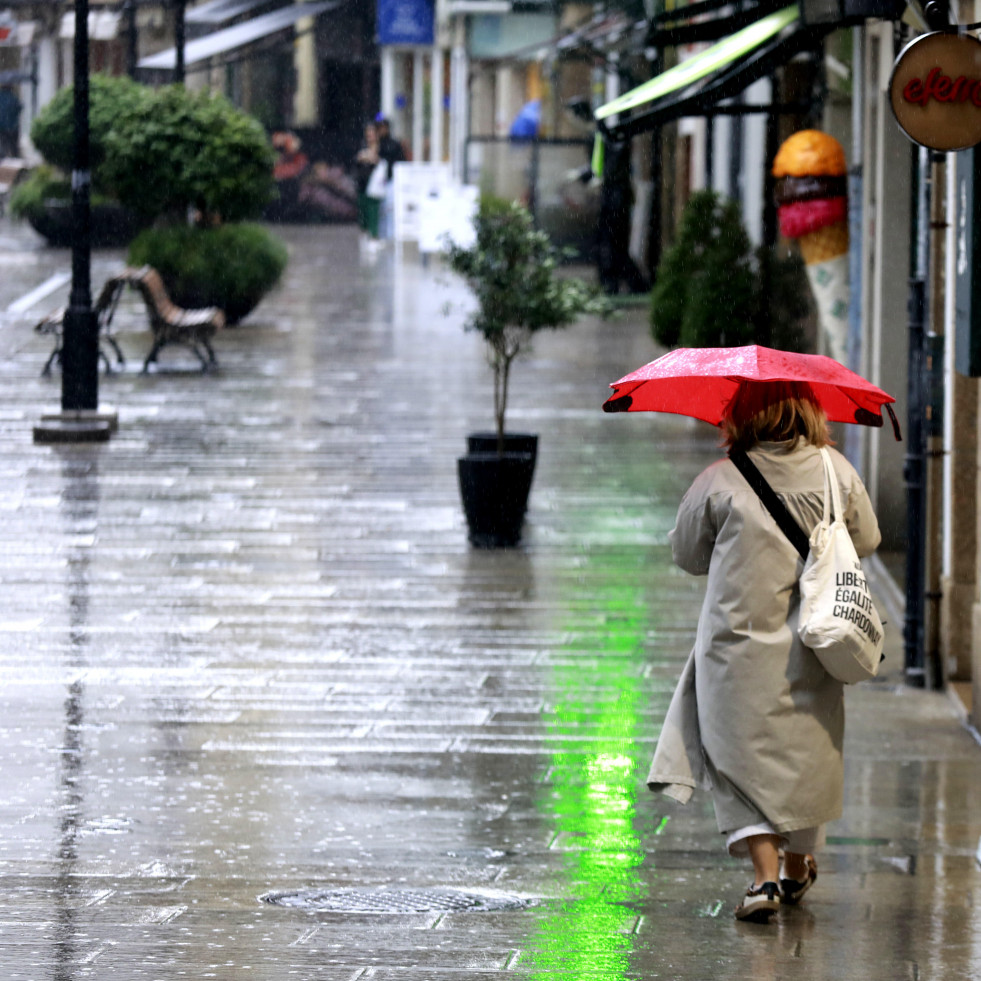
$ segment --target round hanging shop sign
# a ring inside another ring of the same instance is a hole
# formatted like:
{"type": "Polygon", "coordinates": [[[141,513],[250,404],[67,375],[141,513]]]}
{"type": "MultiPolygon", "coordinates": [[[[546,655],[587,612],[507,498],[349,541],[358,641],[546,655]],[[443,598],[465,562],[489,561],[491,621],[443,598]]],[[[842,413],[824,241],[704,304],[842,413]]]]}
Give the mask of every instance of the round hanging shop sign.
{"type": "Polygon", "coordinates": [[[890,83],[890,97],[893,113],[900,127],[914,142],[932,149],[946,151],[965,149],[981,143],[981,42],[969,35],[943,32],[921,35],[908,44],[897,58],[890,83]]]}

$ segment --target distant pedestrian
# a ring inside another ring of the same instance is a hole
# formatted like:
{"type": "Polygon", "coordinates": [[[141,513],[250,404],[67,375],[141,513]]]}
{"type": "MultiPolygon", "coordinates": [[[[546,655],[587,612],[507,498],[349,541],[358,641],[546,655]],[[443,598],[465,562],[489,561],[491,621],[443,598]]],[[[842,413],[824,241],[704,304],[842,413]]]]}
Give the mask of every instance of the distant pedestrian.
{"type": "Polygon", "coordinates": [[[395,164],[406,161],[407,157],[403,144],[392,135],[389,120],[380,112],[376,117],[376,121],[379,143],[379,156],[387,163],[387,178],[386,193],[382,202],[380,224],[382,237],[391,238],[393,234],[394,186],[393,180],[395,164]]]}
{"type": "MultiPolygon", "coordinates": [[[[731,856],[750,856],[756,876],[735,914],[738,919],[767,922],[782,904],[797,904],[818,876],[814,854],[824,843],[824,823],[842,816],[844,690],[798,637],[800,555],[730,458],[709,466],[684,494],[670,538],[675,562],[688,573],[709,577],[694,645],[668,711],[648,778],[648,786],[684,803],[697,785],[710,789],[719,826],[731,856]]],[[[741,384],[726,411],[722,425],[729,450],[746,452],[804,532],[809,534],[822,517],[825,479],[820,447],[830,444],[826,417],[808,385],[774,382],[741,384]]],[[[841,454],[831,451],[842,498],[845,521],[859,556],[869,555],[880,542],[879,528],[866,491],[857,473],[841,454]]]]}
{"type": "Polygon", "coordinates": [[[0,88],[0,157],[19,157],[19,148],[21,103],[12,85],[5,85],[0,88]]]}
{"type": "Polygon", "coordinates": [[[364,129],[364,141],[355,158],[355,167],[358,209],[358,221],[364,243],[371,248],[376,248],[379,237],[379,226],[381,203],[385,193],[387,166],[380,156],[378,130],[375,122],[368,122],[364,129]],[[377,192],[381,181],[381,195],[377,192]]]}
{"type": "Polygon", "coordinates": [[[598,229],[598,256],[597,261],[600,284],[606,294],[617,294],[623,281],[629,293],[644,293],[650,289],[650,284],[629,253],[634,198],[630,168],[631,142],[607,141],[598,229]]]}
{"type": "Polygon", "coordinates": [[[376,118],[376,123],[379,145],[379,154],[386,162],[388,166],[388,180],[392,180],[394,163],[406,161],[406,154],[401,142],[392,135],[389,119],[380,113],[376,118]]]}

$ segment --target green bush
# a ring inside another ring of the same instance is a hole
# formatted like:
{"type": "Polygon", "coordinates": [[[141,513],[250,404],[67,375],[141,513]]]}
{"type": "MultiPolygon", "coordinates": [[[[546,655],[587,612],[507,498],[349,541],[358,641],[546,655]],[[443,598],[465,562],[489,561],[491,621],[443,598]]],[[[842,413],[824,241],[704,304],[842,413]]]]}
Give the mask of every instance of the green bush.
{"type": "Polygon", "coordinates": [[[278,281],[287,263],[287,250],[281,240],[260,225],[245,223],[225,225],[209,228],[181,226],[154,228],[141,232],[129,247],[128,262],[133,266],[151,265],[159,271],[174,302],[188,308],[218,306],[224,310],[229,323],[237,323],[249,313],[261,299],[278,281]]]}
{"type": "Polygon", "coordinates": [[[103,174],[121,201],[146,216],[170,216],[176,224],[185,219],[190,210],[196,211],[202,224],[242,221],[258,217],[273,195],[273,150],[261,125],[222,96],[204,92],[188,92],[183,86],[173,85],[149,92],[145,98],[122,105],[105,139],[106,157],[103,174]]]}
{"type": "Polygon", "coordinates": [[[652,326],[655,340],[668,347],[732,346],[754,342],[756,335],[755,313],[757,308],[756,275],[753,267],[751,242],[743,225],[738,204],[711,191],[701,191],[693,194],[684,211],[675,243],[664,253],[651,296],[652,326]]]}
{"type": "Polygon", "coordinates": [[[810,290],[800,258],[761,246],[754,251],[743,223],[738,204],[709,190],[694,193],[685,208],[674,244],[665,251],[651,296],[651,323],[653,336],[661,345],[689,347],[733,346],[756,343],[785,350],[803,350],[805,343],[803,324],[810,311],[810,290]]]}
{"type": "MultiPolygon", "coordinates": [[[[89,82],[90,165],[94,189],[105,191],[102,167],[106,157],[106,143],[109,134],[117,124],[120,116],[133,110],[149,97],[151,90],[125,77],[111,77],[103,75],[92,75],[89,82]]],[[[60,90],[35,118],[30,131],[32,142],[47,162],[67,173],[73,169],[74,113],[74,87],[69,86],[60,90]]]]}
{"type": "Polygon", "coordinates": [[[42,210],[46,200],[53,199],[67,200],[71,194],[70,181],[48,165],[40,165],[12,189],[10,196],[9,208],[12,216],[18,218],[29,218],[42,210]]]}
{"type": "Polygon", "coordinates": [[[759,343],[782,350],[802,352],[809,348],[806,326],[813,309],[812,292],[802,258],[785,246],[768,248],[760,245],[755,254],[759,280],[757,294],[757,321],[759,343]]]}

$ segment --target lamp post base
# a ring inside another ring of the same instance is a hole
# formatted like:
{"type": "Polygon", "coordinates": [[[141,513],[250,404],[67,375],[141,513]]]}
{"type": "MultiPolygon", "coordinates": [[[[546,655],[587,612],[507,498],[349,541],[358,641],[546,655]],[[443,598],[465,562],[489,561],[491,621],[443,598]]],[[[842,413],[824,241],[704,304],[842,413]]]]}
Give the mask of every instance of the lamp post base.
{"type": "Polygon", "coordinates": [[[34,442],[41,444],[71,444],[101,442],[108,442],[112,434],[118,430],[118,411],[109,406],[101,406],[97,409],[67,410],[43,414],[40,423],[34,426],[33,433],[34,442]]]}

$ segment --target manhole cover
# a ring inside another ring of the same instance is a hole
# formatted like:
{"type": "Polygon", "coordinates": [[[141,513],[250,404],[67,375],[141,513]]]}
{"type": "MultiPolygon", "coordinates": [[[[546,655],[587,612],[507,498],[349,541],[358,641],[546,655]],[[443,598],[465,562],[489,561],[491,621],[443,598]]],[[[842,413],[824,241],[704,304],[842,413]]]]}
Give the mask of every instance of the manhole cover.
{"type": "Polygon", "coordinates": [[[446,889],[390,889],[370,890],[341,888],[329,890],[313,889],[267,893],[259,897],[261,901],[272,905],[326,912],[394,914],[440,912],[483,912],[524,909],[534,904],[532,900],[505,894],[468,892],[446,889]]]}

